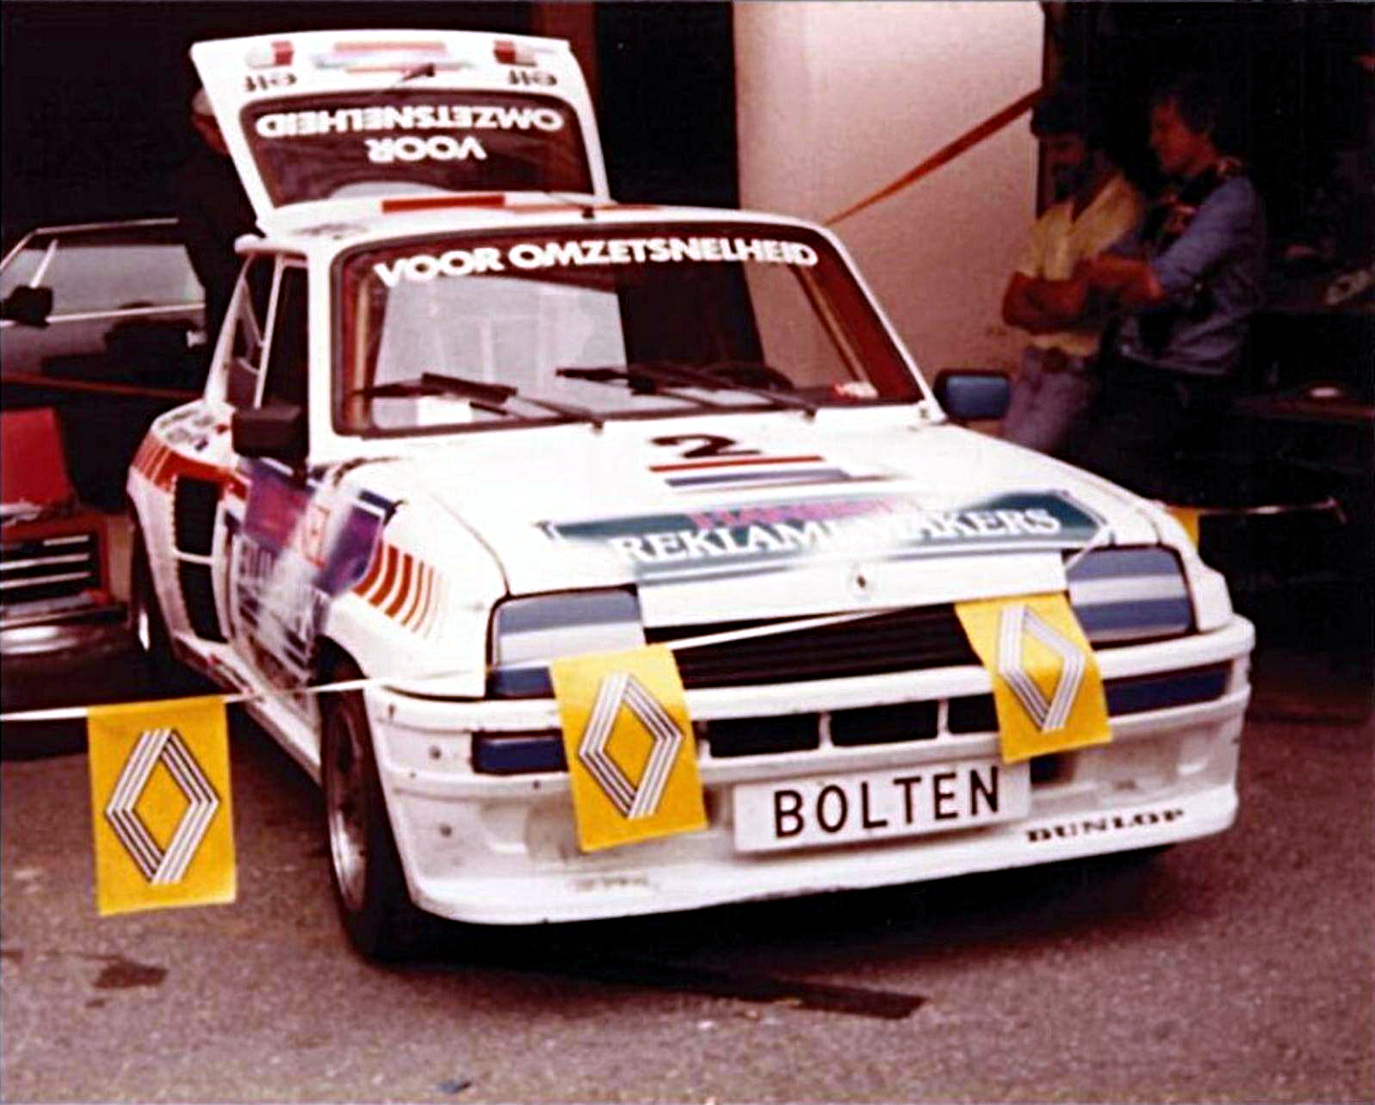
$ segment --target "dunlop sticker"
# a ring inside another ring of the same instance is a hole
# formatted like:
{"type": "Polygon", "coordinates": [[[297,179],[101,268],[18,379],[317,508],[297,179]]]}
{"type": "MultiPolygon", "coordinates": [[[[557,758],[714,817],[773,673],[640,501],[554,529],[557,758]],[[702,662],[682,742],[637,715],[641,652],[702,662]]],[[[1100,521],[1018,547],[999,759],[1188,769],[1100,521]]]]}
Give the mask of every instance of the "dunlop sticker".
{"type": "Polygon", "coordinates": [[[661,645],[627,652],[589,655],[555,662],[550,669],[559,709],[580,847],[588,852],[648,839],[703,829],[707,826],[702,790],[697,771],[695,747],[682,684],[672,652],[661,645]]]}
{"type": "Polygon", "coordinates": [[[89,708],[88,736],[98,912],[103,916],[142,910],[231,902],[237,896],[225,706],[220,695],[201,698],[89,708]]]}
{"type": "Polygon", "coordinates": [[[955,603],[955,610],[972,646],[992,678],[1003,761],[1011,763],[1039,755],[1103,743],[1111,739],[1101,675],[1093,652],[1063,593],[955,603]]]}

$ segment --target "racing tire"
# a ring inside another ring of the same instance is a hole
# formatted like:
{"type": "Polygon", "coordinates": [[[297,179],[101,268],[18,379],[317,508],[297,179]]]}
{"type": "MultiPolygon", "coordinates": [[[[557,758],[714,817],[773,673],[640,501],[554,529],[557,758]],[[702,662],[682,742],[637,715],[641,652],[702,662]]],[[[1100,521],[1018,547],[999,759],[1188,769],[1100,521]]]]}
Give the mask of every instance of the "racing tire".
{"type": "MultiPolygon", "coordinates": [[[[353,947],[365,959],[390,962],[405,957],[413,945],[421,913],[411,903],[380,780],[362,692],[354,691],[330,696],[322,703],[321,779],[324,791],[326,832],[332,885],[340,920],[353,947]]],[[[333,665],[330,681],[362,678],[355,663],[344,659],[333,665]]]]}
{"type": "Polygon", "coordinates": [[[153,693],[182,690],[190,673],[175,659],[170,636],[153,581],[147,548],[141,529],[135,524],[131,555],[129,600],[130,628],[144,654],[147,679],[153,693]]]}

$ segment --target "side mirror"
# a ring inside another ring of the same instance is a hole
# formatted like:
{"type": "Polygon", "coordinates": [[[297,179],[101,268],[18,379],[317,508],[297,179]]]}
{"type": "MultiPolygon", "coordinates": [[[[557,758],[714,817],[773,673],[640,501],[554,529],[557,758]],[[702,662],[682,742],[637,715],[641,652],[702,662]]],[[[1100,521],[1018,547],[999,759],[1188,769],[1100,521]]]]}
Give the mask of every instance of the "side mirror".
{"type": "Polygon", "coordinates": [[[307,454],[307,429],[304,409],[296,405],[274,403],[261,408],[235,411],[231,420],[231,434],[233,450],[240,456],[273,459],[295,468],[303,467],[307,454]]]}
{"type": "Polygon", "coordinates": [[[54,296],[52,288],[44,286],[17,286],[0,304],[0,319],[9,319],[24,325],[36,327],[46,327],[54,304],[54,296]]]}
{"type": "Polygon", "coordinates": [[[959,422],[1001,419],[1006,414],[1010,401],[1010,383],[1005,373],[996,370],[959,369],[942,371],[936,378],[934,389],[937,400],[952,419],[959,422]]]}

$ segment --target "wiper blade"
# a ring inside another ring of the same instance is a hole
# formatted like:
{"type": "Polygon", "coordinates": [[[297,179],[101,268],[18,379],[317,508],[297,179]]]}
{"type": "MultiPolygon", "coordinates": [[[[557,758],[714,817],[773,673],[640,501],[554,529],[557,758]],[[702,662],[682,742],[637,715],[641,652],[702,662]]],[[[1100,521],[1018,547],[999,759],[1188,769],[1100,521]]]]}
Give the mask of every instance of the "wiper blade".
{"type": "Polygon", "coordinates": [[[431,372],[424,372],[417,378],[357,389],[351,394],[372,397],[399,398],[432,395],[450,395],[468,399],[475,409],[508,417],[521,417],[504,406],[510,400],[517,399],[562,416],[587,421],[600,428],[603,420],[593,412],[585,408],[529,396],[521,396],[517,387],[431,372]]]}
{"type": "MultiPolygon", "coordinates": [[[[659,392],[667,393],[663,385],[672,387],[689,386],[710,390],[731,390],[752,395],[774,405],[804,410],[812,418],[820,407],[811,401],[790,392],[754,386],[732,380],[716,372],[746,372],[787,380],[782,374],[761,362],[723,361],[700,366],[689,366],[669,361],[646,361],[620,366],[594,366],[557,369],[557,375],[597,382],[627,381],[632,391],[659,392]]],[[[722,404],[711,403],[691,396],[674,396],[718,409],[722,404]]]]}
{"type": "Polygon", "coordinates": [[[664,376],[655,373],[652,366],[646,363],[621,367],[612,366],[566,367],[556,368],[556,376],[605,384],[626,383],[632,394],[660,394],[702,407],[715,410],[727,409],[725,405],[697,396],[682,394],[669,383],[664,376]]]}

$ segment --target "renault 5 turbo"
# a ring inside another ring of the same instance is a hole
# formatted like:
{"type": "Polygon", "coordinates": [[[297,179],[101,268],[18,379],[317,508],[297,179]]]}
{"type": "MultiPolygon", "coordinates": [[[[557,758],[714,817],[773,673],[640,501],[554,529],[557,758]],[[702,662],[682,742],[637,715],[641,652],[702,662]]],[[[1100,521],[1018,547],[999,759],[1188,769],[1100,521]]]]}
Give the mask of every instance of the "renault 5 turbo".
{"type": "Polygon", "coordinates": [[[323,787],[333,882],[345,929],[364,955],[393,951],[413,909],[484,924],[580,920],[915,881],[1175,843],[1227,829],[1237,812],[1236,770],[1253,634],[1176,522],[1160,509],[1089,474],[958,425],[998,406],[984,377],[949,378],[942,407],[836,237],[801,220],[745,212],[618,205],[606,197],[590,111],[566,50],[543,40],[343,32],[200,44],[193,52],[265,231],[240,243],[245,267],[201,398],[156,421],[127,482],[136,526],[131,599],[144,642],[251,696],[247,709],[323,787]],[[487,155],[484,172],[451,154],[471,137],[487,155]]]}

